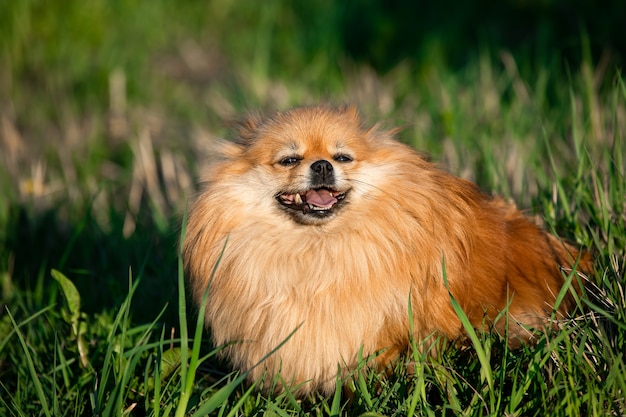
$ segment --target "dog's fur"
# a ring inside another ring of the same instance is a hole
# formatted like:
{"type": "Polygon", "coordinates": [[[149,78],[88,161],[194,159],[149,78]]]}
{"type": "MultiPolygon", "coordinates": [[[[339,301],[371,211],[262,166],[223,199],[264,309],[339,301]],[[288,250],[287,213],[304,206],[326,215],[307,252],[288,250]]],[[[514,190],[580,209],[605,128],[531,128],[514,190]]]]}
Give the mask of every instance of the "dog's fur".
{"type": "MultiPolygon", "coordinates": [[[[195,299],[199,304],[209,286],[206,319],[217,345],[232,343],[222,352],[238,370],[249,370],[252,381],[266,374],[266,390],[277,372],[300,396],[313,392],[327,394],[333,392],[339,364],[344,378],[356,365],[358,359],[382,350],[374,364],[382,369],[408,348],[411,335],[419,341],[433,335],[454,339],[464,335],[463,327],[450,302],[453,295],[476,328],[493,327],[503,335],[506,322],[511,345],[532,338],[528,328],[545,329],[567,272],[576,264],[581,271],[591,271],[591,256],[541,230],[512,205],[481,193],[475,185],[438,169],[410,147],[394,140],[394,132],[365,127],[355,109],[320,106],[294,109],[265,118],[251,117],[239,127],[237,143],[221,143],[220,159],[212,164],[203,179],[203,188],[190,207],[183,256],[195,299]],[[278,350],[256,367],[257,362],[284,342],[278,350]]],[[[569,296],[557,307],[556,316],[565,316],[573,303],[569,296]]]]}

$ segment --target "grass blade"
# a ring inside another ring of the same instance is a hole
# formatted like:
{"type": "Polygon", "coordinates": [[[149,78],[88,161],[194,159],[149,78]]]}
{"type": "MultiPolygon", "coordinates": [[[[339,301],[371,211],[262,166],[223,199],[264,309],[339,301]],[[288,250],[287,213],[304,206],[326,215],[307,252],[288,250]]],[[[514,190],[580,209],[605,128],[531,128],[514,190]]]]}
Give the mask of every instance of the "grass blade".
{"type": "Polygon", "coordinates": [[[6,311],[22,347],[26,360],[27,365],[31,378],[32,382],[35,387],[37,397],[41,405],[42,412],[48,417],[52,417],[52,413],[48,406],[48,402],[41,383],[40,377],[37,373],[30,351],[22,333],[7,305],[6,311]]]}
{"type": "MultiPolygon", "coordinates": [[[[493,396],[494,388],[493,373],[489,358],[490,357],[490,353],[482,344],[474,328],[469,319],[456,299],[449,290],[449,285],[446,271],[445,256],[442,261],[443,276],[444,282],[448,290],[451,304],[455,312],[459,318],[465,331],[470,339],[478,357],[481,367],[481,376],[487,383],[490,395],[493,396]]],[[[491,405],[493,405],[495,399],[492,397],[491,405]]]]}

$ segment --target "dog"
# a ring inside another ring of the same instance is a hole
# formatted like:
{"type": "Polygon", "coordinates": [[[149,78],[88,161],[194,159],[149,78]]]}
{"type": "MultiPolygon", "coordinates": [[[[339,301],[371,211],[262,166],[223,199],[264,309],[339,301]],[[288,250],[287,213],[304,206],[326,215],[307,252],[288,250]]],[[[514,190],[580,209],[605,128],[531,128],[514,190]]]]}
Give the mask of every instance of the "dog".
{"type": "Polygon", "coordinates": [[[556,300],[571,270],[592,271],[591,255],[545,232],[511,204],[481,192],[475,184],[442,171],[415,150],[395,139],[396,131],[365,125],[355,107],[318,106],[297,108],[263,117],[254,114],[237,127],[237,140],[220,142],[218,156],[203,175],[201,189],[189,208],[182,254],[196,304],[206,301],[205,322],[210,328],[215,345],[224,347],[221,354],[253,381],[263,379],[262,390],[292,389],[300,398],[315,392],[326,396],[335,391],[337,376],[346,381],[361,359],[373,356],[371,367],[384,370],[409,348],[411,340],[422,341],[438,337],[457,341],[467,334],[451,302],[455,300],[476,329],[506,335],[512,346],[531,340],[535,329],[545,329],[554,317],[566,317],[574,304],[571,292],[580,291],[575,279],[558,306],[556,300]]]}

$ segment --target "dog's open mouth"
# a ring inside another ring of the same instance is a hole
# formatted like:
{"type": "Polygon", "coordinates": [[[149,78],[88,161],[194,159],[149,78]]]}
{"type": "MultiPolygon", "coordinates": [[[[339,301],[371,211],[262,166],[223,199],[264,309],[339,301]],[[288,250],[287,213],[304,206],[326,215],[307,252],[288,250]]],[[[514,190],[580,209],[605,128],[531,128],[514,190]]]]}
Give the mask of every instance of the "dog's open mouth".
{"type": "Polygon", "coordinates": [[[284,207],[308,215],[312,215],[316,217],[323,217],[332,213],[335,208],[339,207],[347,195],[347,191],[340,192],[331,188],[322,187],[308,190],[308,191],[296,193],[282,193],[277,195],[276,198],[284,207]]]}

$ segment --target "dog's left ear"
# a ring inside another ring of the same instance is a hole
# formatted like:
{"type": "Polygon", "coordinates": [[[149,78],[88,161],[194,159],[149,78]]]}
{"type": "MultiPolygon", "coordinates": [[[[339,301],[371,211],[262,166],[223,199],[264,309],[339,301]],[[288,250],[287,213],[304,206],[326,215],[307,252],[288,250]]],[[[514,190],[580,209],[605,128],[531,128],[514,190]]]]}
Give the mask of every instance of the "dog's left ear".
{"type": "Polygon", "coordinates": [[[405,129],[402,127],[385,128],[382,123],[378,123],[368,126],[366,120],[365,122],[356,106],[352,104],[348,104],[338,108],[339,111],[363,128],[367,132],[368,136],[374,138],[374,140],[380,140],[381,137],[390,138],[395,138],[398,133],[405,129]]]}
{"type": "Polygon", "coordinates": [[[363,123],[362,122],[362,119],[360,113],[358,109],[355,105],[351,104],[347,104],[343,106],[338,109],[345,115],[351,119],[359,124],[363,123]]]}

